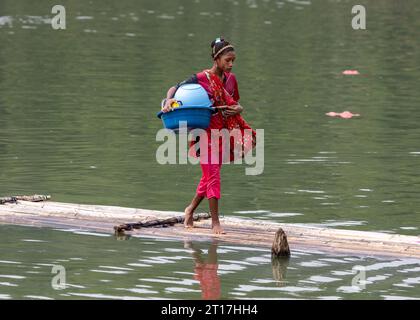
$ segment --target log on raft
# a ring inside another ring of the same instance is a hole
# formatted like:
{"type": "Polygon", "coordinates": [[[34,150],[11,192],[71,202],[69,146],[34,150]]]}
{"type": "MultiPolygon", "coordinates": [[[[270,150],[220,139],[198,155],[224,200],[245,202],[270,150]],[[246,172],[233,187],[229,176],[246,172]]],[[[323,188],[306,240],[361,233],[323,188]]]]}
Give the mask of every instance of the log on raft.
{"type": "Polygon", "coordinates": [[[0,204],[11,203],[15,203],[19,200],[34,202],[46,201],[52,198],[51,197],[50,195],[18,195],[16,196],[0,197],[0,204]]]}
{"type": "MultiPolygon", "coordinates": [[[[244,245],[271,248],[277,231],[282,228],[287,235],[287,239],[291,249],[312,250],[337,254],[350,254],[358,256],[383,256],[420,258],[420,237],[394,234],[315,227],[299,224],[290,224],[224,216],[220,221],[227,234],[214,235],[211,230],[211,221],[203,220],[194,223],[195,229],[185,229],[182,223],[168,228],[144,228],[127,232],[129,234],[135,236],[162,237],[171,239],[210,240],[215,237],[222,241],[244,245]]],[[[69,228],[113,234],[115,225],[160,219],[172,218],[183,214],[182,212],[150,210],[112,206],[89,205],[54,202],[31,202],[19,200],[15,203],[6,203],[0,206],[0,223],[5,224],[61,228],[69,228]]]]}
{"type": "MultiPolygon", "coordinates": [[[[118,235],[122,234],[125,231],[131,231],[134,229],[138,229],[152,227],[166,227],[173,226],[178,223],[184,223],[185,219],[185,216],[177,216],[170,218],[163,219],[149,220],[144,222],[130,223],[122,224],[114,227],[115,234],[118,235]]],[[[198,214],[193,214],[193,221],[198,221],[202,219],[207,219],[212,216],[208,213],[202,213],[198,214]]]]}

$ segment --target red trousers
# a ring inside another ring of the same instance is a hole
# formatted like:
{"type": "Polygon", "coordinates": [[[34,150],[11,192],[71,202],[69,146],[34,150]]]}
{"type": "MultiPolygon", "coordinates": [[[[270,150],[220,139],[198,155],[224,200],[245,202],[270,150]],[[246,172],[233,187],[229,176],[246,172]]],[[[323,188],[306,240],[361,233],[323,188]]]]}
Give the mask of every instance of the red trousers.
{"type": "Polygon", "coordinates": [[[217,116],[213,116],[210,127],[206,131],[206,135],[200,136],[200,150],[207,150],[207,154],[201,154],[200,159],[200,164],[202,171],[202,176],[197,188],[196,193],[198,196],[205,197],[208,199],[213,198],[221,199],[221,185],[220,172],[222,164],[222,147],[222,140],[211,137],[211,129],[216,128],[219,130],[223,127],[223,123],[219,114],[217,116]],[[203,144],[203,141],[207,141],[207,144],[203,144]],[[217,119],[221,123],[216,123],[217,119]],[[214,147],[218,143],[218,148],[214,147]],[[203,159],[207,159],[207,161],[202,161],[203,159]]]}
{"type": "Polygon", "coordinates": [[[205,197],[209,199],[214,198],[220,199],[221,193],[221,185],[220,172],[222,163],[216,164],[204,164],[200,163],[202,170],[202,176],[196,191],[197,195],[200,196],[205,197]]]}

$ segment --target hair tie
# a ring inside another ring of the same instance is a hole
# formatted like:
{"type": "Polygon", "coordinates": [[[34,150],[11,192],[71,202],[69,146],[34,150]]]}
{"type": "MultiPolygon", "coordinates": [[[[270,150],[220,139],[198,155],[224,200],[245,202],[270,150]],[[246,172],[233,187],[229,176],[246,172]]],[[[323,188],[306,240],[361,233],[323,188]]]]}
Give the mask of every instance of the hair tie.
{"type": "Polygon", "coordinates": [[[216,46],[218,43],[222,41],[221,37],[219,37],[215,39],[213,48],[212,49],[213,56],[215,54],[216,46]]]}
{"type": "Polygon", "coordinates": [[[234,49],[234,46],[232,45],[228,45],[226,46],[221,48],[217,53],[213,55],[213,59],[217,59],[215,58],[223,51],[228,48],[230,48],[234,49]]]}

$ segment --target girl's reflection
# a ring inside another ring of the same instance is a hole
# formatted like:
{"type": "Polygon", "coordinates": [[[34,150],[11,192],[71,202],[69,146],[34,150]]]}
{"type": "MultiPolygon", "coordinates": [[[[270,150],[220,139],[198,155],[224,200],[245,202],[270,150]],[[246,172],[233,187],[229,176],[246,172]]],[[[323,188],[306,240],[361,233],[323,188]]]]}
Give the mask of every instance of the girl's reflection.
{"type": "Polygon", "coordinates": [[[206,300],[211,300],[220,299],[221,295],[221,288],[220,279],[217,273],[218,268],[217,253],[218,241],[213,241],[210,245],[206,260],[204,260],[202,254],[202,250],[198,248],[190,241],[184,241],[184,247],[192,250],[192,256],[194,260],[195,264],[194,273],[194,278],[200,282],[200,286],[202,291],[202,298],[206,300]]]}

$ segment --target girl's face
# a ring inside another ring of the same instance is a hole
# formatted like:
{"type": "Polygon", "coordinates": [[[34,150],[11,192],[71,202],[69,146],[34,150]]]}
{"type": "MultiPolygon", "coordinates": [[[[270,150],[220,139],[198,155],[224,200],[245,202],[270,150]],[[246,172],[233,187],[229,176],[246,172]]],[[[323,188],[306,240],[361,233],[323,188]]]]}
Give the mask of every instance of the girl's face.
{"type": "Polygon", "coordinates": [[[217,58],[216,61],[217,67],[223,71],[224,72],[231,72],[236,56],[235,52],[234,51],[230,51],[230,52],[224,54],[217,58]]]}

